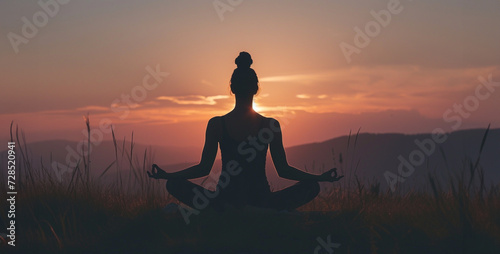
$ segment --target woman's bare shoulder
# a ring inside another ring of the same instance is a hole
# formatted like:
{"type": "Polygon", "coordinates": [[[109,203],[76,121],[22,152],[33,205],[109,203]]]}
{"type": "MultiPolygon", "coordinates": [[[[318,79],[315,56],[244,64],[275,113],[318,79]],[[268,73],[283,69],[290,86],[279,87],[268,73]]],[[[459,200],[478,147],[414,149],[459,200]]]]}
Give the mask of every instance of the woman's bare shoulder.
{"type": "Polygon", "coordinates": [[[271,122],[278,122],[278,120],[272,117],[267,117],[260,114],[259,115],[264,121],[271,122]]]}
{"type": "Polygon", "coordinates": [[[214,126],[220,126],[220,125],[222,121],[222,116],[215,116],[211,118],[208,123],[209,126],[213,125],[214,126]]]}
{"type": "Polygon", "coordinates": [[[220,116],[214,116],[216,117],[212,117],[208,122],[207,127],[207,133],[209,133],[215,137],[220,137],[222,130],[222,117],[220,116]]]}
{"type": "Polygon", "coordinates": [[[280,129],[280,124],[278,120],[272,117],[270,117],[262,116],[263,120],[263,124],[264,126],[272,128],[275,131],[279,131],[280,129]]]}

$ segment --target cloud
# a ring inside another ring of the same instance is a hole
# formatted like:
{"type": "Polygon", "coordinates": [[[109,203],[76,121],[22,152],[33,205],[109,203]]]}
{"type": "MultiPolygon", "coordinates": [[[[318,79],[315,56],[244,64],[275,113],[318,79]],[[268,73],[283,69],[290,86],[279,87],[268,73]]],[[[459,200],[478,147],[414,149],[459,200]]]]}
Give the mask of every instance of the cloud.
{"type": "Polygon", "coordinates": [[[298,82],[319,81],[323,80],[323,81],[327,80],[333,77],[331,76],[335,74],[331,72],[320,72],[320,73],[298,74],[289,75],[273,76],[268,77],[260,78],[260,82],[298,82]]]}
{"type": "Polygon", "coordinates": [[[129,104],[120,102],[118,103],[113,103],[111,104],[111,108],[128,108],[132,109],[139,108],[141,105],[137,103],[133,103],[129,104]]]}
{"type": "Polygon", "coordinates": [[[92,105],[88,105],[90,106],[80,107],[75,110],[80,111],[106,111],[111,110],[109,109],[111,108],[107,107],[92,105]]]}
{"type": "Polygon", "coordinates": [[[297,94],[296,97],[300,99],[307,99],[311,98],[311,96],[306,94],[297,94]]]}
{"type": "Polygon", "coordinates": [[[214,86],[211,82],[204,79],[203,78],[200,82],[205,85],[212,86],[214,86]]]}
{"type": "Polygon", "coordinates": [[[328,98],[328,95],[326,94],[315,95],[307,94],[297,94],[296,97],[300,99],[312,99],[310,98],[324,99],[328,98]]]}
{"type": "Polygon", "coordinates": [[[170,101],[177,104],[182,105],[213,105],[217,104],[216,100],[226,99],[230,97],[227,95],[204,96],[200,95],[189,95],[187,96],[160,96],[155,99],[159,100],[163,100],[170,101]]]}

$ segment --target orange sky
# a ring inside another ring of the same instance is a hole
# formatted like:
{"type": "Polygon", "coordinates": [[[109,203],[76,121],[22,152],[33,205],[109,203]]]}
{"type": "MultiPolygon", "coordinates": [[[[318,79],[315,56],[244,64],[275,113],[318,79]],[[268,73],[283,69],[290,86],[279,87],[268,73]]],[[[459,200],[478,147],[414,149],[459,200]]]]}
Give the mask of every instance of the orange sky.
{"type": "MultiPolygon", "coordinates": [[[[4,36],[0,43],[2,55],[0,60],[2,99],[0,103],[0,138],[7,139],[9,123],[13,120],[25,130],[28,141],[60,138],[78,140],[84,137],[80,132],[85,128],[82,115],[90,114],[92,126],[97,130],[99,121],[104,119],[114,125],[119,136],[129,136],[133,130],[137,142],[156,144],[191,146],[202,145],[205,125],[211,116],[223,114],[231,109],[234,99],[229,92],[228,83],[238,52],[244,50],[252,54],[261,89],[256,99],[256,109],[268,116],[276,117],[284,122],[285,146],[324,140],[346,134],[359,128],[366,132],[427,132],[439,127],[445,130],[485,127],[490,123],[499,128],[500,86],[485,87],[478,78],[491,76],[492,84],[500,82],[499,17],[500,2],[496,1],[350,1],[179,1],[93,1],[75,1],[51,7],[53,16],[35,2],[3,1],[0,5],[1,32],[4,36]],[[373,35],[357,52],[346,57],[341,48],[342,42],[356,47],[357,28],[373,35]],[[38,27],[31,39],[22,32],[27,20],[38,27]],[[38,26],[32,19],[46,12],[47,22],[38,26]],[[384,13],[391,13],[385,25],[376,20],[384,13]],[[468,102],[466,113],[459,113],[457,107],[468,102]],[[166,73],[159,76],[150,75],[156,70],[166,73]],[[13,34],[26,38],[22,44],[13,34]]],[[[111,138],[107,132],[103,138],[111,138]]]]}

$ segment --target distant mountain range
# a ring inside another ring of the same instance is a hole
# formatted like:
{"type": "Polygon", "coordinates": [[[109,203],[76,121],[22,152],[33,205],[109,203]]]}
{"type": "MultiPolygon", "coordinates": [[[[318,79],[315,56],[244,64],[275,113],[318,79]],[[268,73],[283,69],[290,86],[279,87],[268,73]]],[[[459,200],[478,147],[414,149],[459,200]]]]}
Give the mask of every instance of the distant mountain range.
{"type": "MultiPolygon", "coordinates": [[[[446,141],[440,144],[432,141],[432,134],[418,134],[414,135],[396,134],[372,134],[366,133],[351,137],[345,136],[318,143],[308,144],[287,148],[288,161],[291,165],[313,167],[313,161],[316,168],[321,167],[330,168],[335,165],[333,161],[332,148],[335,154],[337,168],[342,168],[348,181],[354,173],[366,182],[380,182],[383,190],[389,186],[385,176],[393,174],[399,176],[398,167],[402,168],[404,182],[398,182],[399,186],[405,189],[411,188],[423,190],[428,189],[428,173],[433,173],[441,182],[448,182],[450,175],[456,175],[464,170],[468,173],[470,163],[475,163],[478,158],[483,137],[486,129],[474,129],[447,133],[446,141]],[[342,153],[343,161],[343,167],[341,167],[339,160],[340,153],[342,153]],[[419,155],[423,155],[421,163],[419,155]],[[412,173],[410,167],[414,168],[412,173]]],[[[479,163],[485,173],[485,184],[500,184],[500,129],[489,130],[480,158],[479,163]]]]}
{"type": "MultiPolygon", "coordinates": [[[[428,173],[432,173],[443,182],[448,181],[450,174],[455,175],[464,170],[468,171],[469,165],[477,160],[485,129],[473,129],[447,133],[446,141],[440,144],[432,140],[432,134],[423,134],[409,135],[392,133],[386,134],[363,133],[356,135],[337,137],[323,142],[306,144],[286,148],[288,164],[313,173],[320,173],[337,166],[339,174],[345,174],[343,184],[353,183],[356,176],[365,183],[379,182],[383,190],[390,187],[389,181],[394,181],[396,189],[411,189],[424,190],[428,189],[427,181],[428,173]]],[[[142,144],[133,144],[133,162],[135,167],[148,169],[153,162],[168,171],[176,171],[197,163],[201,155],[202,147],[149,146],[142,144]],[[146,150],[148,155],[144,161],[146,150]]],[[[62,165],[68,164],[66,158],[73,162],[77,161],[78,142],[63,140],[53,140],[27,144],[32,165],[51,168],[51,160],[62,165]]],[[[480,158],[479,163],[485,173],[486,184],[498,184],[500,180],[500,129],[489,130],[480,158]]],[[[93,145],[91,153],[91,171],[98,176],[115,160],[115,147],[112,141],[104,141],[98,145],[93,145]]],[[[118,166],[123,171],[128,171],[131,146],[130,141],[121,141],[117,144],[118,166]]],[[[268,155],[267,166],[267,174],[272,188],[279,189],[294,182],[280,179],[277,175],[272,163],[272,159],[268,155]]],[[[212,179],[216,179],[221,167],[220,159],[216,159],[211,175],[212,179]]],[[[6,173],[6,150],[0,152],[1,171],[6,173]]],[[[116,164],[107,174],[107,178],[114,177],[116,164]]]]}

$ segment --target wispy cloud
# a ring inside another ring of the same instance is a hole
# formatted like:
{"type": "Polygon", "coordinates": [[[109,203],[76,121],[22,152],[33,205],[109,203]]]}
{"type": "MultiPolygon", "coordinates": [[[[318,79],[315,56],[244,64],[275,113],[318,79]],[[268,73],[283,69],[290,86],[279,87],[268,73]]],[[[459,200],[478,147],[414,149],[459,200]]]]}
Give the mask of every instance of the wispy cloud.
{"type": "Polygon", "coordinates": [[[213,86],[215,85],[211,84],[213,83],[204,79],[203,79],[199,81],[201,82],[199,83],[205,84],[203,85],[213,86]]]}
{"type": "Polygon", "coordinates": [[[310,95],[304,94],[297,94],[296,97],[300,99],[309,99],[312,97],[310,95]]]}
{"type": "Polygon", "coordinates": [[[328,95],[326,94],[315,95],[309,94],[297,94],[296,97],[300,99],[310,99],[315,98],[320,99],[324,99],[328,98],[328,95]]]}
{"type": "Polygon", "coordinates": [[[107,107],[92,105],[88,105],[90,106],[80,107],[75,110],[80,111],[104,111],[111,110],[109,109],[111,108],[107,107]]]}
{"type": "Polygon", "coordinates": [[[334,73],[332,72],[321,72],[323,73],[318,73],[300,74],[286,75],[274,76],[259,78],[260,82],[293,82],[316,81],[327,80],[333,77],[334,73]]]}
{"type": "Polygon", "coordinates": [[[227,95],[204,96],[200,95],[189,95],[187,96],[160,96],[155,99],[159,100],[163,100],[170,101],[177,104],[182,105],[213,105],[217,104],[216,100],[226,99],[230,97],[227,95]]]}

